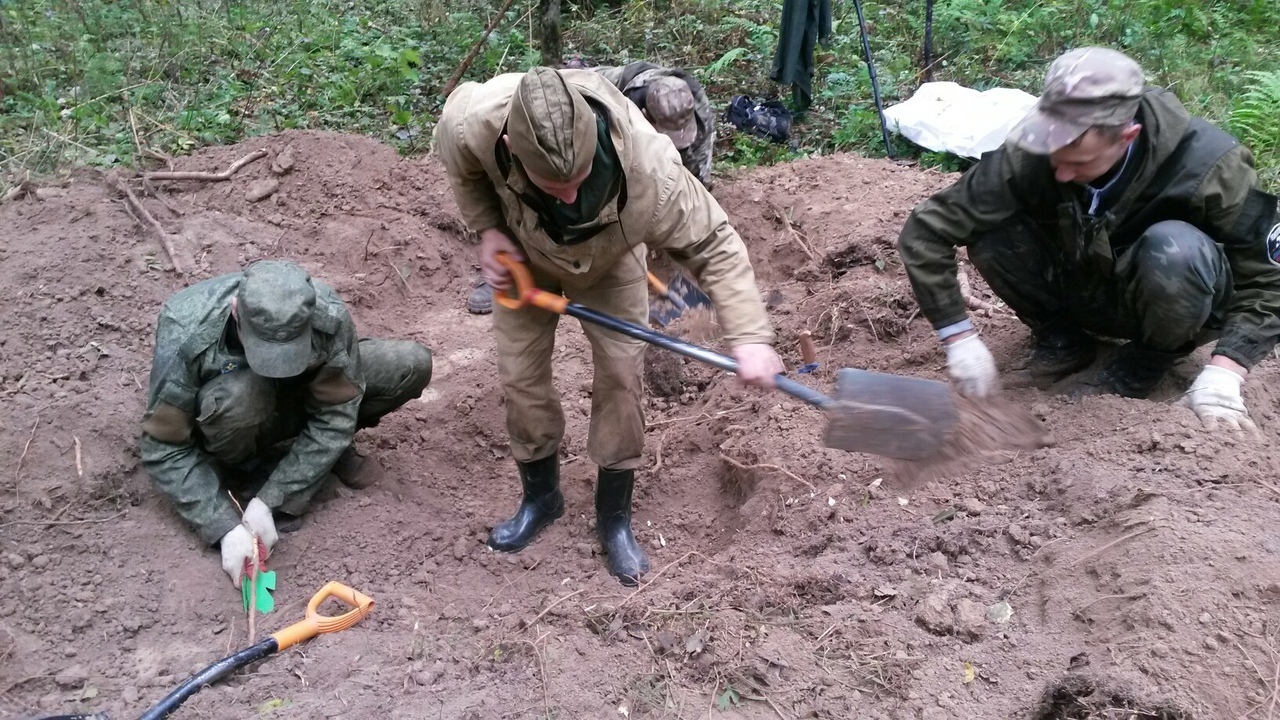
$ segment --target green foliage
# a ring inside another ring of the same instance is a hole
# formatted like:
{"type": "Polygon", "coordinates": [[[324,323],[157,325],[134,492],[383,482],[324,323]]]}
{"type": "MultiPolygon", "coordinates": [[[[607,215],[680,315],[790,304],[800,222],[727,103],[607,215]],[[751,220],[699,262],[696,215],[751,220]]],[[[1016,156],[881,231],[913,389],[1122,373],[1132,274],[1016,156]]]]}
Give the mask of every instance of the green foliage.
{"type": "MultiPolygon", "coordinates": [[[[136,0],[128,3],[109,0],[0,0],[0,161],[6,170],[43,169],[63,159],[105,165],[131,162],[139,144],[167,153],[181,153],[206,144],[232,142],[246,136],[288,128],[321,128],[374,134],[414,152],[426,149],[442,99],[438,91],[480,35],[492,9],[485,3],[450,3],[448,12],[429,0],[353,4],[331,0],[136,0]]],[[[526,68],[536,54],[518,29],[493,32],[472,66],[472,76],[526,68]]],[[[519,14],[513,6],[504,26],[511,28],[519,14]]]]}
{"type": "MultiPolygon", "coordinates": [[[[383,0],[366,3],[313,0],[0,0],[0,176],[70,160],[107,165],[132,162],[138,144],[173,154],[283,128],[321,128],[373,134],[414,153],[425,150],[443,99],[439,92],[501,3],[496,0],[383,0]]],[[[1037,93],[1048,61],[1070,47],[1097,43],[1127,51],[1143,64],[1151,83],[1172,88],[1192,112],[1246,136],[1271,182],[1276,180],[1275,74],[1280,72],[1280,3],[1267,0],[938,0],[934,20],[934,77],[981,89],[1002,85],[1037,93]]],[[[791,91],[769,80],[780,15],[781,0],[596,0],[563,6],[564,50],[598,64],[620,64],[640,59],[688,68],[703,81],[717,111],[735,94],[788,99],[791,91]]],[[[791,147],[766,143],[725,129],[716,152],[719,167],[741,167],[842,150],[885,154],[853,4],[834,3],[834,38],[815,54],[814,104],[793,126],[791,147]]],[[[923,2],[867,1],[864,6],[877,74],[886,106],[908,98],[922,80],[923,2]]],[[[534,0],[515,2],[481,49],[464,80],[526,69],[539,59],[528,21],[534,0]]],[[[950,168],[962,163],[925,154],[920,161],[950,168]]],[[[919,150],[895,138],[895,155],[919,154],[919,150]]]]}
{"type": "Polygon", "coordinates": [[[1264,179],[1269,180],[1271,185],[1280,184],[1278,173],[1280,169],[1280,71],[1256,72],[1246,74],[1251,83],[1243,94],[1237,98],[1229,119],[1229,128],[1247,145],[1253,149],[1259,166],[1263,168],[1264,179]]]}

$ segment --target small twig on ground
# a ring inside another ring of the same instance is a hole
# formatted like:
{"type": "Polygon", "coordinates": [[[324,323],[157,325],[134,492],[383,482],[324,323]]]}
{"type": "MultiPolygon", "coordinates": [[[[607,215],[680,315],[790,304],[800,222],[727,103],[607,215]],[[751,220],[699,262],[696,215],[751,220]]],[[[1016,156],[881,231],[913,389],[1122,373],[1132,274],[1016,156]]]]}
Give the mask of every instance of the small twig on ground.
{"type": "Polygon", "coordinates": [[[112,521],[125,515],[128,511],[122,511],[109,517],[68,521],[38,520],[16,520],[0,524],[0,528],[19,525],[62,526],[101,523],[112,521]]]}
{"type": "Polygon", "coordinates": [[[386,258],[388,265],[404,287],[407,295],[412,296],[412,291],[408,283],[406,278],[395,265],[391,262],[390,258],[386,258]]]}
{"type": "Polygon", "coordinates": [[[776,205],[771,205],[772,209],[775,214],[782,223],[785,231],[791,241],[801,249],[810,260],[816,259],[816,254],[807,245],[796,230],[786,212],[776,205]]]}
{"type": "Polygon", "coordinates": [[[485,44],[486,40],[501,21],[512,4],[514,0],[505,0],[504,4],[487,26],[479,39],[472,47],[468,54],[450,76],[442,91],[442,96],[447,97],[452,93],[461,78],[485,44]]]}
{"type": "Polygon", "coordinates": [[[721,453],[720,458],[731,465],[741,470],[747,471],[754,470],[770,470],[779,472],[809,488],[813,492],[817,494],[818,490],[814,485],[782,467],[774,464],[759,464],[747,465],[736,460],[726,454],[721,453]]]}
{"type": "Polygon", "coordinates": [[[17,491],[21,468],[35,434],[37,428],[40,421],[39,415],[37,415],[27,441],[19,458],[15,472],[15,494],[17,491]]]}
{"type": "Polygon", "coordinates": [[[228,180],[243,167],[251,163],[266,157],[269,153],[264,149],[259,149],[234,162],[228,169],[220,173],[216,173],[197,171],[156,171],[144,173],[142,177],[148,180],[165,181],[224,181],[228,180]]]}
{"type": "Polygon", "coordinates": [[[700,421],[706,419],[713,419],[748,409],[752,404],[748,402],[713,414],[703,413],[696,415],[685,416],[660,420],[647,424],[646,430],[664,425],[692,421],[700,421]]]}
{"type": "Polygon", "coordinates": [[[144,189],[148,195],[154,198],[158,201],[171,213],[176,216],[180,217],[184,216],[184,212],[169,202],[148,179],[143,178],[143,183],[144,189]]]}
{"type": "Polygon", "coordinates": [[[1135,593],[1117,594],[1098,597],[1091,601],[1083,605],[1071,614],[1080,617],[1084,610],[1099,602],[1111,599],[1135,599],[1147,596],[1145,592],[1137,592],[1135,593]]]}
{"type": "Polygon", "coordinates": [[[662,453],[663,445],[668,431],[663,432],[659,438],[655,448],[655,462],[651,472],[655,477],[661,469],[663,464],[662,453]]]}
{"type": "Polygon", "coordinates": [[[582,593],[584,589],[579,589],[564,596],[552,602],[548,606],[525,625],[525,628],[531,627],[555,607],[562,602],[577,595],[582,593]]]}
{"type": "Polygon", "coordinates": [[[657,581],[667,570],[692,556],[701,554],[694,551],[689,551],[651,575],[648,580],[633,591],[625,598],[620,602],[616,609],[619,610],[633,599],[640,593],[657,581]]]}
{"type": "Polygon", "coordinates": [[[179,261],[172,242],[172,237],[154,217],[145,208],[127,184],[117,176],[109,175],[106,182],[124,195],[129,207],[135,218],[149,226],[157,236],[176,273],[180,275],[185,274],[185,270],[179,261]]]}
{"type": "Polygon", "coordinates": [[[1067,567],[1074,567],[1087,560],[1092,558],[1121,543],[1157,529],[1160,526],[1152,525],[1148,526],[1123,535],[1115,540],[1085,554],[1070,563],[1067,567]]]}
{"type": "Polygon", "coordinates": [[[78,437],[73,435],[73,439],[75,455],[75,463],[78,477],[83,478],[82,454],[81,447],[81,443],[78,437]]]}
{"type": "Polygon", "coordinates": [[[538,661],[543,699],[543,717],[549,718],[552,717],[550,710],[549,695],[547,684],[545,661],[543,654],[537,646],[535,641],[519,640],[519,642],[529,645],[532,649],[538,661]]]}

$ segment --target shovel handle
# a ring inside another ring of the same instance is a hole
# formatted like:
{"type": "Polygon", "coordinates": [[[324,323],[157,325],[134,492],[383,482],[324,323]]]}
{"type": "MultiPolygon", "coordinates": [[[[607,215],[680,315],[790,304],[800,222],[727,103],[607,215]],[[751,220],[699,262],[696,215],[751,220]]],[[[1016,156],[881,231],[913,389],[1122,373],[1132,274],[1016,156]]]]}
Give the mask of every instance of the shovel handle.
{"type": "Polygon", "coordinates": [[[674,305],[679,311],[683,312],[688,310],[688,305],[678,295],[670,290],[669,286],[650,271],[646,271],[649,282],[656,292],[674,305]]]}
{"type": "Polygon", "coordinates": [[[537,288],[529,271],[523,264],[507,253],[499,251],[495,259],[510,272],[514,287],[506,293],[495,293],[495,299],[501,305],[509,309],[518,310],[530,305],[559,314],[564,315],[569,301],[566,297],[537,288]]]}
{"type": "Polygon", "coordinates": [[[336,632],[350,628],[369,614],[374,606],[373,599],[337,581],[330,581],[309,600],[304,619],[273,634],[278,646],[277,652],[282,651],[296,644],[310,639],[320,634],[336,632]],[[319,614],[319,606],[327,599],[332,597],[352,606],[352,610],[337,616],[327,616],[319,614]]]}
{"type": "MultiPolygon", "coordinates": [[[[498,294],[494,296],[505,308],[520,309],[529,305],[590,322],[735,374],[739,371],[737,362],[730,357],[705,348],[586,307],[569,301],[566,297],[542,290],[534,286],[531,274],[525,266],[506,253],[499,253],[496,260],[510,271],[515,285],[514,294],[498,294]]],[[[802,401],[820,408],[828,408],[832,402],[831,398],[779,373],[774,378],[777,389],[802,401]]]]}

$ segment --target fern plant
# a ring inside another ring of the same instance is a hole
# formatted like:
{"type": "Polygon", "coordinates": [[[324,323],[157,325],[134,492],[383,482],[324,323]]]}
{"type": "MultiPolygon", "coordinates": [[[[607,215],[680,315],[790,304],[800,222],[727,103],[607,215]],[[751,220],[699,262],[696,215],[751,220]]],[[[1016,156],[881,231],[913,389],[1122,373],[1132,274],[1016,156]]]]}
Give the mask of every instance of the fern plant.
{"type": "Polygon", "coordinates": [[[1280,71],[1253,71],[1246,74],[1251,84],[1235,103],[1228,121],[1230,129],[1243,142],[1251,148],[1262,164],[1273,165],[1280,156],[1280,71]]]}

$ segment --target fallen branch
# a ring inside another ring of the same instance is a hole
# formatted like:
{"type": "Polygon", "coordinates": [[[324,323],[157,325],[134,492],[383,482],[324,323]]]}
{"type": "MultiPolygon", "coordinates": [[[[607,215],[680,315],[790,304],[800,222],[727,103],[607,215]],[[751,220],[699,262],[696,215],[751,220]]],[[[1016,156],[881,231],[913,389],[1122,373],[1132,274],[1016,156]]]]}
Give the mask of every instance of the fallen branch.
{"type": "Polygon", "coordinates": [[[740,462],[721,452],[720,458],[731,465],[741,470],[747,471],[756,470],[770,470],[779,472],[800,483],[809,488],[812,492],[817,493],[817,488],[812,484],[800,477],[780,466],[773,464],[759,464],[747,465],[740,462]]]}
{"type": "Polygon", "coordinates": [[[109,175],[107,183],[123,194],[131,211],[139,221],[149,225],[158,238],[176,273],[180,275],[185,274],[185,270],[177,259],[177,253],[173,246],[171,236],[163,227],[145,208],[125,182],[115,175],[109,175]]]}
{"type": "Polygon", "coordinates": [[[791,241],[799,247],[806,255],[811,260],[816,259],[816,255],[803,240],[795,229],[790,219],[782,209],[775,205],[772,208],[775,214],[782,223],[791,241]]]}
{"type": "Polygon", "coordinates": [[[1067,567],[1074,567],[1087,560],[1097,556],[1109,549],[1125,541],[1132,539],[1148,532],[1156,530],[1159,526],[1152,525],[1123,535],[1115,540],[1091,551],[1071,562],[1067,567]]]}
{"type": "Polygon", "coordinates": [[[62,526],[103,523],[111,521],[119,518],[125,515],[128,511],[122,511],[109,517],[68,521],[38,520],[20,520],[12,521],[0,524],[0,528],[21,525],[62,526]]]}
{"type": "Polygon", "coordinates": [[[249,154],[230,165],[227,170],[220,173],[215,173],[196,171],[156,171],[145,173],[141,176],[147,180],[172,181],[207,181],[216,182],[229,180],[235,173],[245,166],[260,159],[267,157],[268,153],[266,149],[260,149],[249,154]]]}
{"type": "Polygon", "coordinates": [[[959,284],[961,294],[967,309],[977,311],[985,311],[991,313],[996,311],[996,306],[981,299],[975,296],[966,271],[960,268],[957,273],[957,280],[959,284]]]}
{"type": "Polygon", "coordinates": [[[579,589],[564,596],[552,602],[542,611],[531,620],[523,626],[526,628],[531,627],[554,608],[562,602],[577,595],[582,593],[584,589],[579,589]]]}
{"type": "Polygon", "coordinates": [[[501,21],[512,4],[514,0],[505,0],[504,4],[488,25],[477,42],[472,47],[468,54],[448,79],[442,91],[442,96],[447,98],[453,91],[463,75],[470,66],[484,45],[489,36],[501,21]]]}

